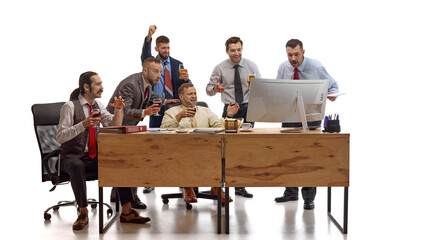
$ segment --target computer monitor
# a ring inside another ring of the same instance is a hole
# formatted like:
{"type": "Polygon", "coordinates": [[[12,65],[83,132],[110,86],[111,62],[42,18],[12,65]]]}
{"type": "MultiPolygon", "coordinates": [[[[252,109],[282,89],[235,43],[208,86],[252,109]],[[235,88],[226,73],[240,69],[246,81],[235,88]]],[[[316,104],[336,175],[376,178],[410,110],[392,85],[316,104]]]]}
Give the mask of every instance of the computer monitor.
{"type": "Polygon", "coordinates": [[[327,98],[329,81],[328,79],[322,80],[294,80],[272,79],[255,78],[251,80],[251,84],[247,115],[247,121],[258,122],[280,122],[289,123],[302,122],[303,130],[307,131],[307,121],[320,121],[324,118],[326,102],[327,98]]]}

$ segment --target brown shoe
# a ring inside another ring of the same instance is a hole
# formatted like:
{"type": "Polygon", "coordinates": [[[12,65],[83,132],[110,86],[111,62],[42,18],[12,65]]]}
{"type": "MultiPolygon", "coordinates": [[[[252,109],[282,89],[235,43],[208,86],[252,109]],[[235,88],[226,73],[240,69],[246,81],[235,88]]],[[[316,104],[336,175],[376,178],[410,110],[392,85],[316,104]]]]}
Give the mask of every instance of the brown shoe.
{"type": "Polygon", "coordinates": [[[85,213],[80,213],[77,219],[74,223],[73,226],[73,230],[80,230],[84,229],[87,224],[88,226],[89,218],[88,220],[88,215],[85,213]]]}
{"type": "Polygon", "coordinates": [[[185,187],[182,194],[183,196],[184,201],[187,203],[196,203],[197,201],[193,188],[189,187],[185,187]]]}
{"type": "MultiPolygon", "coordinates": [[[[211,189],[211,193],[213,196],[217,196],[218,194],[217,188],[216,187],[212,187],[211,189]]],[[[223,190],[221,188],[221,200],[223,204],[225,201],[225,194],[223,190]]],[[[229,202],[233,202],[233,200],[229,195],[229,202]]]]}
{"type": "Polygon", "coordinates": [[[143,224],[150,221],[151,219],[148,217],[144,217],[140,216],[138,212],[136,210],[132,209],[131,208],[131,212],[129,214],[125,215],[122,213],[121,212],[120,218],[120,222],[125,223],[130,223],[143,224]]]}

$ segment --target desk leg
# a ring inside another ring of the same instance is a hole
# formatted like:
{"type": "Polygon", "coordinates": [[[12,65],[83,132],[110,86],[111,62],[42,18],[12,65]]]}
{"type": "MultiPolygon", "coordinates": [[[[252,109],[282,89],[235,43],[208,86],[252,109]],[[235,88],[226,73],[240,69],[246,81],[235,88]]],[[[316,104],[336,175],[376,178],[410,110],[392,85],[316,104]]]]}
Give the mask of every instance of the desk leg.
{"type": "Polygon", "coordinates": [[[98,190],[99,196],[99,232],[100,234],[105,233],[105,232],[112,224],[116,219],[118,217],[119,209],[119,203],[117,195],[116,197],[116,208],[115,213],[114,215],[111,211],[112,216],[104,225],[103,216],[104,215],[103,208],[104,203],[103,200],[103,187],[99,187],[99,192],[98,190]]]}
{"type": "Polygon", "coordinates": [[[221,214],[222,212],[221,193],[221,188],[217,188],[218,192],[217,197],[217,215],[217,233],[220,234],[221,234],[222,230],[221,228],[222,222],[221,223],[222,218],[221,214]]]}
{"type": "Polygon", "coordinates": [[[226,187],[225,190],[225,230],[226,234],[229,234],[229,187],[226,187]]]}
{"type": "Polygon", "coordinates": [[[103,188],[101,187],[99,187],[98,196],[99,194],[99,234],[104,233],[103,224],[103,188]]]}
{"type": "Polygon", "coordinates": [[[333,222],[339,229],[343,234],[347,234],[348,226],[348,187],[345,187],[344,190],[344,210],[343,223],[343,227],[338,223],[336,219],[332,216],[331,211],[331,187],[328,187],[328,205],[327,209],[328,215],[333,222]]]}

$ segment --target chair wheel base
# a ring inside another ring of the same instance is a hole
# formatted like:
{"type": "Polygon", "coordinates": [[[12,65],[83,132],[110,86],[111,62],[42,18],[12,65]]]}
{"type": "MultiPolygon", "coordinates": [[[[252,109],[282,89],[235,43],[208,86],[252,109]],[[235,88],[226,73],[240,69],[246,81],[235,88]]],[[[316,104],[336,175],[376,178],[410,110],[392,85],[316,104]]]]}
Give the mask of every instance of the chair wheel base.
{"type": "Polygon", "coordinates": [[[44,219],[47,221],[51,219],[51,214],[47,213],[44,213],[44,219]]]}
{"type": "Polygon", "coordinates": [[[186,208],[187,210],[191,210],[192,209],[192,205],[190,203],[186,203],[186,208]]]}

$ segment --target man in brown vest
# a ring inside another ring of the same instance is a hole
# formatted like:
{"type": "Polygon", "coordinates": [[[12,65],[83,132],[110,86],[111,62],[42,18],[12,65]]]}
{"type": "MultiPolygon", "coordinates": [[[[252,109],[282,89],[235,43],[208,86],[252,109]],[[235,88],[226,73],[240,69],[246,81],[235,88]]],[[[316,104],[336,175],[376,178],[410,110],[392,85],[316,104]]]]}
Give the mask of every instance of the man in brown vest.
{"type": "MultiPolygon", "coordinates": [[[[71,95],[69,100],[61,109],[60,118],[58,126],[57,139],[62,145],[61,171],[67,173],[70,177],[71,184],[79,209],[79,215],[73,226],[73,230],[82,230],[88,223],[88,218],[86,180],[86,169],[97,171],[98,165],[96,142],[96,135],[95,126],[101,123],[106,126],[122,125],[124,101],[121,97],[115,99],[111,106],[115,108],[114,115],[108,112],[100,102],[94,99],[101,97],[103,90],[102,81],[96,72],[86,72],[80,75],[79,84],[79,88],[75,89],[71,95]]],[[[118,188],[120,198],[122,206],[122,212],[120,216],[120,221],[127,223],[136,223],[141,224],[150,221],[150,218],[141,217],[138,212],[131,208],[132,194],[130,188],[118,188]]]]}

